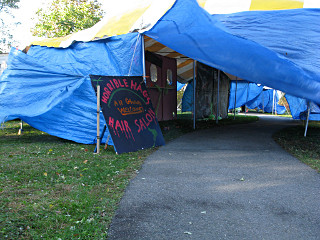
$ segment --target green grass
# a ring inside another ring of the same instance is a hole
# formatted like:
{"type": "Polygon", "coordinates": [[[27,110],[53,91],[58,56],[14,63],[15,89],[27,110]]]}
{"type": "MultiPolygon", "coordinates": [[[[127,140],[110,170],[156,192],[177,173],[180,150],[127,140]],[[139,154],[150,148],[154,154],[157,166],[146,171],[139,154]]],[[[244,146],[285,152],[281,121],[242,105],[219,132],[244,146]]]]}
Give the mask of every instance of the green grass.
{"type": "Polygon", "coordinates": [[[94,145],[82,145],[60,139],[26,126],[22,136],[17,136],[18,126],[18,121],[8,122],[5,130],[0,130],[0,191],[1,195],[0,204],[0,239],[104,239],[107,235],[107,229],[117,205],[130,178],[136,174],[146,156],[151,153],[153,149],[126,154],[116,155],[112,149],[102,151],[100,155],[93,155],[94,145]]]}
{"type": "Polygon", "coordinates": [[[286,128],[281,130],[273,135],[273,137],[277,143],[294,156],[306,164],[320,172],[320,122],[310,122],[307,133],[307,137],[304,137],[305,126],[298,126],[286,128]]]}
{"type": "MultiPolygon", "coordinates": [[[[109,225],[119,202],[130,179],[132,179],[140,168],[145,158],[156,149],[150,149],[126,154],[116,155],[112,147],[101,151],[100,155],[93,154],[95,146],[79,144],[52,136],[37,130],[25,124],[23,135],[18,136],[19,121],[11,121],[6,123],[6,128],[0,131],[0,239],[106,239],[109,225]]],[[[188,132],[192,131],[192,120],[180,119],[176,121],[168,121],[160,123],[165,139],[169,141],[188,132]]],[[[259,118],[238,116],[234,122],[233,116],[228,119],[219,121],[219,126],[238,123],[255,121],[259,118]]],[[[215,121],[209,120],[197,121],[197,129],[216,127],[215,121]]]]}

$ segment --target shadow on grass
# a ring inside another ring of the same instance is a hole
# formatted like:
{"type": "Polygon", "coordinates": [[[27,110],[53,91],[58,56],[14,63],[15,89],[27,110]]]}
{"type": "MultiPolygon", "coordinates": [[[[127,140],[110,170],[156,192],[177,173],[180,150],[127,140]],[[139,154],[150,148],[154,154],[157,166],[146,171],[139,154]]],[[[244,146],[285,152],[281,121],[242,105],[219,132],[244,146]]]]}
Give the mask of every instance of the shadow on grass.
{"type": "Polygon", "coordinates": [[[256,116],[250,116],[236,115],[235,120],[233,114],[230,114],[227,118],[219,120],[217,125],[216,121],[208,118],[199,120],[196,121],[196,130],[193,129],[193,123],[192,114],[186,114],[178,114],[178,118],[176,120],[164,121],[159,122],[162,132],[166,141],[170,141],[180,136],[189,132],[217,127],[220,127],[228,125],[243,124],[258,121],[259,118],[256,116]]]}
{"type": "Polygon", "coordinates": [[[307,136],[303,137],[304,135],[305,127],[301,125],[299,126],[289,127],[281,130],[277,132],[273,135],[274,140],[287,151],[294,156],[306,164],[320,172],[320,122],[311,122],[308,129],[307,136]]]}

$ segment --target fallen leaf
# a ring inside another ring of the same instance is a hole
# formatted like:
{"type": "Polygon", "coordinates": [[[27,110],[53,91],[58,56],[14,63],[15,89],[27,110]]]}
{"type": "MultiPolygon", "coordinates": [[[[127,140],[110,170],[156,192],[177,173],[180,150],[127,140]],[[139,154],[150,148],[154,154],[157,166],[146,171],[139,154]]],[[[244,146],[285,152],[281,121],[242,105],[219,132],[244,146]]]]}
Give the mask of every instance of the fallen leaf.
{"type": "Polygon", "coordinates": [[[46,178],[47,176],[47,172],[44,172],[43,174],[46,178]]]}

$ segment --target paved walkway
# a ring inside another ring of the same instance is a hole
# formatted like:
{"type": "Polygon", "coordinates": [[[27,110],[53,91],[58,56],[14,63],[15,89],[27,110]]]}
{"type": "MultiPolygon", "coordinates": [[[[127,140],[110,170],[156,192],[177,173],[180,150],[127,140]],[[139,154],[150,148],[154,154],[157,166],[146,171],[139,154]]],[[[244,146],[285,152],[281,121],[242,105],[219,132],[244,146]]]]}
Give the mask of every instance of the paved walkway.
{"type": "Polygon", "coordinates": [[[273,132],[283,127],[295,123],[285,118],[268,116],[260,118],[259,122],[243,125],[226,126],[208,130],[198,131],[184,136],[173,141],[161,148],[147,159],[137,177],[129,184],[109,231],[110,239],[132,240],[179,239],[197,239],[201,240],[224,239],[268,239],[277,240],[286,239],[290,240],[299,239],[309,240],[314,239],[320,239],[320,174],[305,165],[284,151],[270,138],[273,132]]]}

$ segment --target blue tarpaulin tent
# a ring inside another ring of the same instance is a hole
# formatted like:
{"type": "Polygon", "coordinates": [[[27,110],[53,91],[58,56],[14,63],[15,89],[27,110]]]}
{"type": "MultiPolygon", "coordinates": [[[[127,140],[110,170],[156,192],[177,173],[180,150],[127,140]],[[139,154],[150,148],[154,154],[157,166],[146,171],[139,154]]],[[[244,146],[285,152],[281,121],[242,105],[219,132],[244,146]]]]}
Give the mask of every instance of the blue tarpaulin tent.
{"type": "Polygon", "coordinates": [[[221,15],[211,15],[201,9],[195,1],[190,0],[176,1],[173,8],[164,15],[150,31],[146,32],[148,36],[153,38],[170,48],[189,57],[208,65],[252,82],[258,83],[300,97],[320,103],[320,55],[316,48],[320,40],[320,31],[318,23],[320,13],[320,9],[296,9],[280,11],[258,11],[221,15]]]}
{"type": "MultiPolygon", "coordinates": [[[[320,10],[306,8],[269,11],[249,11],[231,14],[218,14],[212,15],[199,6],[196,0],[176,0],[164,8],[151,7],[139,8],[140,15],[133,19],[112,17],[102,26],[103,22],[98,24],[105,32],[94,28],[73,35],[64,42],[60,40],[48,40],[48,44],[35,43],[26,55],[18,50],[13,49],[10,54],[8,68],[0,77],[0,122],[17,117],[22,119],[34,127],[60,137],[83,143],[94,143],[95,134],[95,96],[90,84],[89,74],[102,75],[143,75],[143,40],[147,37],[182,55],[247,80],[277,89],[292,95],[320,104],[320,56],[319,52],[320,34],[319,22],[320,10]],[[131,23],[130,27],[116,26],[115,19],[131,23]],[[97,33],[94,38],[86,37],[89,32],[97,33]],[[156,19],[151,25],[147,20],[151,18],[156,19]],[[159,8],[163,13],[152,14],[159,8]],[[109,29],[120,31],[113,35],[109,29]]],[[[154,1],[158,4],[163,1],[154,1]]]]}
{"type": "MultiPolygon", "coordinates": [[[[289,105],[291,113],[293,119],[297,119],[306,120],[307,118],[308,106],[308,102],[304,99],[298,98],[287,94],[286,97],[286,99],[289,105]]],[[[310,104],[310,113],[309,120],[314,121],[320,121],[320,105],[312,102],[310,104]]]]}
{"type": "Polygon", "coordinates": [[[255,109],[262,110],[265,112],[269,113],[273,113],[281,114],[285,113],[286,109],[285,107],[278,104],[279,98],[278,94],[272,89],[264,89],[257,97],[252,100],[247,102],[246,104],[247,108],[251,109],[255,109]]]}
{"type": "Polygon", "coordinates": [[[232,109],[240,107],[247,104],[247,103],[251,101],[261,94],[262,90],[263,90],[263,86],[258,86],[257,84],[248,82],[248,81],[241,80],[236,82],[231,80],[230,85],[229,105],[228,109],[232,109]]]}
{"type": "Polygon", "coordinates": [[[240,107],[244,105],[250,109],[254,109],[263,110],[264,112],[271,113],[274,109],[277,114],[282,114],[286,111],[285,107],[278,104],[279,98],[278,94],[274,94],[274,89],[263,89],[263,86],[259,85],[242,80],[237,82],[231,80],[230,87],[229,105],[228,110],[240,107]]]}
{"type": "MultiPolygon", "coordinates": [[[[9,118],[19,118],[36,128],[55,136],[86,144],[94,143],[96,135],[96,96],[91,84],[89,74],[102,75],[128,75],[129,71],[134,75],[142,75],[141,51],[133,55],[133,50],[136,46],[139,33],[132,33],[99,41],[84,43],[77,43],[66,49],[51,48],[35,46],[26,54],[13,48],[9,57],[8,68],[1,77],[0,84],[0,104],[1,108],[0,115],[0,122],[9,118]]],[[[106,122],[101,114],[101,129],[106,122]]],[[[105,135],[104,142],[108,135],[108,128],[105,135]]],[[[112,144],[111,137],[108,143],[112,144]]],[[[141,46],[141,41],[137,43],[141,46]]]]}

